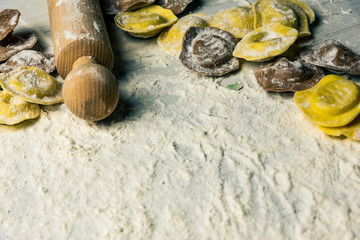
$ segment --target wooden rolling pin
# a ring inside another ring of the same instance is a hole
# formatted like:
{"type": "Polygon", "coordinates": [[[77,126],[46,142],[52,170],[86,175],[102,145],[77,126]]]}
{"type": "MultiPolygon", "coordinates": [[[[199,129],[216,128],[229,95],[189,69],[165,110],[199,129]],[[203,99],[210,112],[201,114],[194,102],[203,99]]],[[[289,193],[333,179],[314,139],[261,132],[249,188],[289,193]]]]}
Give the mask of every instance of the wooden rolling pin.
{"type": "Polygon", "coordinates": [[[114,59],[108,35],[98,0],[47,0],[54,52],[58,74],[64,79],[63,89],[62,91],[65,104],[72,113],[80,118],[91,121],[97,121],[105,118],[113,112],[117,104],[119,98],[119,94],[115,77],[110,71],[114,64],[114,59]]]}

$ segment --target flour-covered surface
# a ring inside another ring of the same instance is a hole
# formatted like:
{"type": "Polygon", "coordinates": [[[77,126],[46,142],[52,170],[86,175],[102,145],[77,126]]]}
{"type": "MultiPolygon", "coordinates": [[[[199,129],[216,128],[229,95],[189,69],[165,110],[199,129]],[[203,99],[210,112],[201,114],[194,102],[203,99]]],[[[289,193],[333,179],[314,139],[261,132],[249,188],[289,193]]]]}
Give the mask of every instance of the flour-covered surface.
{"type": "MultiPolygon", "coordinates": [[[[178,59],[162,51],[156,44],[156,39],[135,39],[116,27],[111,18],[106,18],[117,63],[113,72],[117,75],[122,102],[111,117],[99,123],[88,123],[73,116],[63,104],[42,107],[41,117],[15,126],[0,126],[0,239],[277,239],[360,239],[360,143],[349,140],[328,137],[302,115],[293,102],[291,93],[266,93],[257,83],[253,73],[259,64],[243,63],[239,72],[223,77],[205,77],[184,68],[178,59]],[[244,87],[239,91],[220,86],[236,82],[244,87]]],[[[317,25],[311,27],[315,38],[309,42],[318,42],[323,38],[335,38],[359,53],[359,1],[308,0],[309,5],[315,9],[318,19],[317,25]]],[[[45,52],[52,52],[46,2],[40,0],[26,1],[0,1],[0,8],[18,8],[22,14],[17,31],[28,30],[35,31],[45,52]]],[[[247,3],[241,0],[224,1],[209,0],[202,2],[195,12],[204,12],[210,15],[222,9],[247,3]]]]}

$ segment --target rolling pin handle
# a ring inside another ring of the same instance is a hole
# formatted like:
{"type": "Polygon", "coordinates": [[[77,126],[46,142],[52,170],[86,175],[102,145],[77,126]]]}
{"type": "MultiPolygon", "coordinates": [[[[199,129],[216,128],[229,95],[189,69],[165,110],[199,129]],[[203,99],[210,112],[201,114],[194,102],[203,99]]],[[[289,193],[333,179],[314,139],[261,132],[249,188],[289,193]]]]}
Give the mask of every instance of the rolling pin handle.
{"type": "Polygon", "coordinates": [[[117,105],[119,98],[119,93],[116,78],[109,69],[100,64],[92,57],[84,56],[79,58],[74,62],[73,67],[69,74],[66,77],[63,86],[63,95],[64,101],[68,109],[75,115],[80,118],[90,121],[99,121],[109,116],[113,112],[117,105]]]}
{"type": "Polygon", "coordinates": [[[99,64],[95,59],[94,57],[90,56],[83,56],[79,58],[73,63],[72,68],[73,69],[80,65],[88,64],[90,63],[99,64]]]}
{"type": "Polygon", "coordinates": [[[99,0],[79,0],[75,1],[71,0],[47,0],[54,52],[57,70],[60,76],[65,80],[63,86],[63,95],[64,101],[69,110],[75,115],[83,119],[91,121],[97,121],[105,118],[110,115],[117,105],[119,94],[117,84],[117,80],[111,71],[114,65],[114,59],[109,38],[107,34],[104,20],[101,11],[99,0]]]}

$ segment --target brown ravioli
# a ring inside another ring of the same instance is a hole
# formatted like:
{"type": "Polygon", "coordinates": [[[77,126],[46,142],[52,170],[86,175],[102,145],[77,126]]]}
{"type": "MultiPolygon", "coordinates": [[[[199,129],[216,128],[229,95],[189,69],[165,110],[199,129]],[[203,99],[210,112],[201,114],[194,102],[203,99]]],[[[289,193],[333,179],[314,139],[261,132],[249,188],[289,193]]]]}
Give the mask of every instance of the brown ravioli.
{"type": "Polygon", "coordinates": [[[0,42],[0,61],[4,61],[6,60],[17,53],[22,50],[29,49],[33,47],[37,41],[37,36],[33,33],[29,33],[22,37],[15,35],[11,34],[1,41],[0,42]]]}
{"type": "Polygon", "coordinates": [[[325,76],[324,72],[319,68],[315,66],[307,64],[302,61],[298,59],[294,59],[282,57],[275,61],[269,64],[262,66],[255,71],[255,76],[259,84],[264,90],[269,91],[282,92],[289,91],[294,92],[303,90],[308,89],[314,86],[321,78],[325,76]]]}
{"type": "Polygon", "coordinates": [[[128,11],[136,10],[151,4],[155,2],[155,0],[119,0],[121,1],[116,1],[115,6],[116,9],[121,12],[128,11]]]}
{"type": "Polygon", "coordinates": [[[104,0],[100,1],[101,6],[106,14],[110,15],[114,15],[120,12],[131,11],[136,10],[151,4],[155,2],[155,0],[104,0]]]}
{"type": "Polygon", "coordinates": [[[338,73],[346,73],[352,75],[360,75],[360,55],[356,53],[350,49],[346,47],[339,42],[335,40],[329,39],[320,44],[307,48],[300,53],[301,59],[306,62],[318,66],[323,67],[331,71],[338,73]]]}
{"type": "Polygon", "coordinates": [[[6,37],[9,33],[13,31],[13,30],[16,26],[20,17],[20,13],[18,10],[12,9],[6,9],[0,12],[0,41],[6,37]]]}
{"type": "Polygon", "coordinates": [[[232,56],[232,53],[236,45],[236,41],[232,34],[214,27],[190,27],[185,34],[183,38],[183,42],[182,51],[179,58],[184,65],[188,68],[205,75],[216,76],[221,76],[236,70],[239,69],[240,64],[238,59],[232,56]]]}
{"type": "Polygon", "coordinates": [[[39,68],[48,73],[52,73],[55,69],[55,59],[53,54],[43,54],[37,51],[33,50],[22,50],[8,59],[5,63],[1,64],[0,65],[0,72],[9,72],[18,67],[25,66],[31,67],[35,67],[39,68]]]}
{"type": "Polygon", "coordinates": [[[157,0],[156,3],[164,8],[170,9],[175,15],[179,14],[185,10],[185,8],[194,0],[157,0]]]}

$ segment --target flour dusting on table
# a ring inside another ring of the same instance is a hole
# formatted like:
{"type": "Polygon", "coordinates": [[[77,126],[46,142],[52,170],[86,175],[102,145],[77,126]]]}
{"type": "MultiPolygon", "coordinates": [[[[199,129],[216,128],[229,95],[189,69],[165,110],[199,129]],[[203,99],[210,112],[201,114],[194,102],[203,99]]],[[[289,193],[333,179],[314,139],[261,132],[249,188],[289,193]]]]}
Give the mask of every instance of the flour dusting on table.
{"type": "MultiPolygon", "coordinates": [[[[358,142],[328,137],[302,115],[293,102],[291,93],[266,93],[257,83],[253,73],[259,64],[242,63],[241,70],[222,78],[205,77],[184,68],[178,59],[161,51],[154,39],[136,39],[116,29],[115,24],[109,24],[116,62],[114,71],[119,81],[121,103],[110,118],[98,123],[88,123],[73,116],[63,104],[43,107],[40,118],[12,127],[0,126],[0,239],[291,239],[360,239],[360,146],[358,142]],[[219,86],[228,82],[239,82],[244,87],[238,91],[219,86]]],[[[213,13],[218,2],[209,0],[200,11],[213,13]]],[[[308,1],[311,7],[319,7],[321,0],[308,1]]],[[[32,13],[24,11],[23,17],[32,18],[32,13]]],[[[47,21],[46,10],[42,21],[47,21]]]]}

